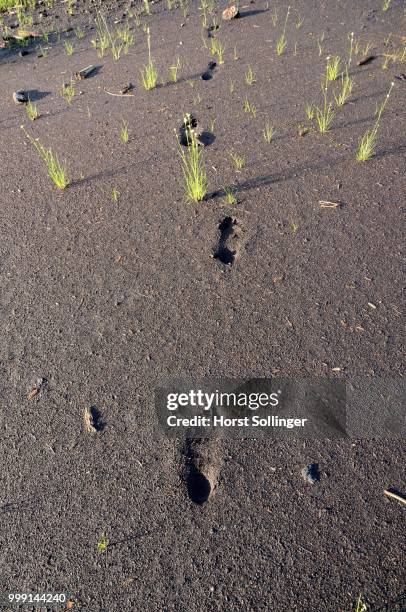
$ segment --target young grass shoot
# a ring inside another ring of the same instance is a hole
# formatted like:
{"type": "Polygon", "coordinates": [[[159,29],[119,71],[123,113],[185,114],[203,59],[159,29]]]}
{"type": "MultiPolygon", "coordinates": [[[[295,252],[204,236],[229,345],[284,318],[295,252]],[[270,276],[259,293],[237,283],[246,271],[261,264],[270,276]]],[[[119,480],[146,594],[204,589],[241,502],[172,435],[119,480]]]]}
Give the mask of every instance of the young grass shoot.
{"type": "Polygon", "coordinates": [[[120,132],[120,139],[123,144],[127,144],[129,140],[128,122],[123,119],[121,123],[120,132]]]}
{"type": "Polygon", "coordinates": [[[316,120],[318,127],[320,133],[324,133],[328,132],[331,128],[334,118],[335,114],[332,103],[328,99],[328,88],[330,79],[329,78],[328,66],[329,58],[327,58],[327,67],[325,76],[325,80],[322,84],[322,88],[324,101],[322,108],[316,107],[315,112],[316,120]]]}
{"type": "Polygon", "coordinates": [[[42,145],[39,139],[34,139],[25,129],[22,125],[21,128],[28,139],[35,148],[38,154],[43,161],[47,170],[49,176],[58,189],[63,190],[69,186],[70,182],[67,173],[66,168],[60,163],[56,154],[54,154],[51,148],[48,149],[42,145]]]}
{"type": "Polygon", "coordinates": [[[30,121],[34,121],[38,119],[39,118],[39,114],[36,105],[31,102],[31,100],[29,100],[26,106],[26,109],[27,115],[30,120],[30,121]]]}
{"type": "Polygon", "coordinates": [[[152,60],[151,49],[150,30],[148,26],[147,31],[148,57],[148,63],[141,72],[141,79],[143,87],[147,91],[154,89],[156,87],[158,79],[158,73],[153,58],[152,60]]]}
{"type": "Polygon", "coordinates": [[[272,123],[268,120],[267,119],[263,133],[264,139],[268,144],[273,140],[273,138],[275,131],[272,123]]]}
{"type": "Polygon", "coordinates": [[[287,46],[286,31],[287,23],[290,12],[290,6],[288,6],[287,12],[285,20],[284,27],[283,31],[277,42],[276,51],[278,56],[281,56],[285,51],[287,46]]]}
{"type": "Polygon", "coordinates": [[[232,160],[233,161],[237,172],[239,172],[245,167],[246,163],[244,158],[234,152],[230,151],[230,156],[232,160]]]}
{"type": "Polygon", "coordinates": [[[379,130],[381,117],[389,100],[394,85],[393,81],[384,100],[378,108],[376,115],[375,123],[372,129],[365,132],[359,144],[357,155],[357,159],[359,162],[363,162],[367,161],[374,156],[376,151],[378,130],[379,130]]]}
{"type": "Polygon", "coordinates": [[[339,56],[335,56],[333,57],[328,57],[327,60],[327,77],[329,82],[335,81],[338,79],[340,72],[340,64],[341,60],[339,56]]]}
{"type": "Polygon", "coordinates": [[[75,87],[73,83],[72,82],[68,84],[64,83],[62,86],[62,95],[65,99],[67,102],[68,106],[70,106],[75,96],[75,87]]]}
{"type": "Polygon", "coordinates": [[[188,126],[190,125],[190,115],[187,114],[184,119],[185,131],[188,141],[188,146],[184,149],[178,139],[179,145],[179,154],[181,159],[184,181],[185,192],[188,200],[196,203],[202,201],[206,196],[208,189],[208,181],[202,157],[203,153],[203,149],[199,145],[196,135],[188,126]]]}

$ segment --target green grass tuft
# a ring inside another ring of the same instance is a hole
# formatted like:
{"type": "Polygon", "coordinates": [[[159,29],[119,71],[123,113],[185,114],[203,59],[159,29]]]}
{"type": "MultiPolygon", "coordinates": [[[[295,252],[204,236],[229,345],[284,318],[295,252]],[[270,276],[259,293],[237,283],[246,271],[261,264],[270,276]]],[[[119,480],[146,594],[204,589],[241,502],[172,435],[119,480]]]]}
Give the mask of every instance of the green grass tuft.
{"type": "Polygon", "coordinates": [[[38,119],[39,118],[39,114],[36,105],[31,102],[31,100],[29,100],[27,105],[26,106],[26,110],[28,118],[32,121],[34,121],[38,119]]]}
{"type": "Polygon", "coordinates": [[[367,161],[374,156],[376,150],[378,129],[379,131],[381,117],[385,109],[394,85],[393,81],[384,101],[382,102],[377,111],[375,123],[372,129],[365,132],[360,141],[356,157],[359,162],[363,162],[367,161]]]}
{"type": "Polygon", "coordinates": [[[151,55],[150,32],[149,27],[147,29],[148,53],[148,63],[141,72],[141,79],[144,89],[148,91],[153,89],[156,87],[158,79],[158,73],[151,55]]]}
{"type": "Polygon", "coordinates": [[[272,124],[269,120],[267,120],[263,133],[264,139],[267,143],[271,142],[273,138],[275,130],[272,124]]]}
{"type": "Polygon", "coordinates": [[[203,200],[207,193],[208,189],[208,181],[202,157],[202,150],[193,131],[187,128],[190,122],[190,116],[186,115],[184,119],[185,131],[188,136],[189,145],[185,152],[179,142],[179,152],[181,159],[184,178],[184,183],[186,195],[189,200],[193,202],[199,202],[203,200]]]}
{"type": "Polygon", "coordinates": [[[334,56],[332,57],[328,57],[327,60],[327,77],[328,81],[335,81],[339,77],[340,71],[340,64],[341,60],[339,56],[334,56]]]}
{"type": "Polygon", "coordinates": [[[25,129],[22,125],[21,128],[33,146],[34,146],[45,165],[49,176],[55,185],[62,190],[69,186],[70,182],[67,173],[66,168],[60,163],[56,154],[54,154],[51,148],[48,149],[42,145],[39,139],[34,139],[25,129]]]}

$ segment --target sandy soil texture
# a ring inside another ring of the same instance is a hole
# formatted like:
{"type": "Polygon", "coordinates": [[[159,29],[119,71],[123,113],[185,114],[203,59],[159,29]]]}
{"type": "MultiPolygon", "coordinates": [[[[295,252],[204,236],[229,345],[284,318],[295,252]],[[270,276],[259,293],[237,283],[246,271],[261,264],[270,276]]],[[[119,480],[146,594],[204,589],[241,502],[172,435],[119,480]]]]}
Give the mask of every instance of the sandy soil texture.
{"type": "MultiPolygon", "coordinates": [[[[367,611],[405,611],[404,505],[383,495],[391,486],[404,496],[404,428],[385,439],[360,432],[344,440],[205,440],[185,443],[167,438],[157,431],[154,404],[155,387],[174,377],[258,377],[366,379],[378,385],[374,415],[390,419],[392,396],[380,389],[380,380],[400,381],[404,375],[403,261],[405,196],[406,63],[386,59],[405,48],[404,2],[393,0],[384,12],[381,0],[292,1],[286,27],[287,50],[279,57],[275,49],[284,27],[288,3],[257,1],[240,7],[240,18],[222,22],[223,3],[205,18],[198,2],[169,10],[165,2],[150,3],[150,16],[139,3],[77,2],[70,16],[65,3],[37,7],[29,28],[50,36],[0,48],[0,467],[0,593],[68,593],[73,611],[223,611],[350,612],[361,595],[367,611]],[[193,113],[205,137],[202,157],[208,176],[208,196],[198,204],[186,202],[177,134],[185,113],[193,113]],[[340,91],[341,79],[328,87],[335,114],[331,130],[323,135],[305,114],[305,105],[323,106],[321,83],[328,55],[347,61],[351,31],[357,44],[349,70],[355,86],[347,103],[338,108],[332,96],[340,91]],[[135,38],[116,62],[109,48],[101,58],[91,41],[98,37],[94,20],[100,7],[105,10],[111,32],[127,26],[135,38]],[[61,192],[51,183],[44,165],[20,125],[65,163],[71,185],[61,192]],[[355,160],[359,139],[373,126],[377,106],[384,101],[392,81],[394,85],[380,122],[376,153],[367,163],[355,160]],[[145,92],[139,74],[148,59],[146,27],[150,28],[152,57],[159,72],[158,88],[145,92]],[[89,77],[74,83],[75,95],[70,105],[60,91],[76,72],[90,65],[97,67],[89,77]],[[27,91],[40,116],[31,123],[24,105],[15,105],[12,92],[27,91]],[[225,46],[224,64],[210,53],[213,38],[225,46]],[[262,135],[268,121],[276,130],[270,143],[262,135]],[[176,83],[171,82],[169,68],[181,62],[176,83]],[[128,143],[122,143],[119,130],[128,125],[128,143]],[[237,169],[231,154],[244,158],[243,168],[237,169]]],[[[10,37],[19,33],[15,15],[8,15],[0,29],[10,37]]]]}

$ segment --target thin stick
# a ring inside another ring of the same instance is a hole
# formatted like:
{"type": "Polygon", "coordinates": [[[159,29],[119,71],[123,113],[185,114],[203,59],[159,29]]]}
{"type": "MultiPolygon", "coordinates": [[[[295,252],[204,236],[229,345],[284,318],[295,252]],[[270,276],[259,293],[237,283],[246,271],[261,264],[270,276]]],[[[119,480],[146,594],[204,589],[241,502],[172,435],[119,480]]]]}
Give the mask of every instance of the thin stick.
{"type": "Polygon", "coordinates": [[[406,505],[406,498],[405,498],[400,495],[394,493],[388,490],[384,490],[384,494],[389,497],[406,505]]]}
{"type": "Polygon", "coordinates": [[[104,89],[105,93],[106,93],[112,96],[121,97],[135,97],[135,94],[124,94],[109,92],[108,90],[104,89]]]}
{"type": "Polygon", "coordinates": [[[342,205],[340,203],[325,201],[322,200],[318,202],[321,208],[338,208],[342,205]]]}

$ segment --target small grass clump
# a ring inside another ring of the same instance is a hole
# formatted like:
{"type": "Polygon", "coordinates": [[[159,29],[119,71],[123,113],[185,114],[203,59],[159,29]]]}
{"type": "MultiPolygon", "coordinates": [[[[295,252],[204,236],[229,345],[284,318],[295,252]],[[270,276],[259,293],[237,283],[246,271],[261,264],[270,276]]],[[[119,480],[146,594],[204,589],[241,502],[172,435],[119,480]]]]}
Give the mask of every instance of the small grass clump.
{"type": "Polygon", "coordinates": [[[74,14],[74,8],[75,0],[67,0],[67,11],[68,15],[73,16],[74,14]]]}
{"type": "Polygon", "coordinates": [[[177,83],[178,77],[178,72],[181,67],[180,58],[178,57],[175,65],[170,67],[169,71],[170,75],[170,79],[172,83],[177,83]]]}
{"type": "Polygon", "coordinates": [[[316,119],[318,127],[320,133],[324,133],[328,132],[331,128],[334,118],[335,114],[333,110],[332,103],[327,101],[327,93],[325,90],[324,99],[324,104],[322,109],[316,106],[316,119]]]}
{"type": "Polygon", "coordinates": [[[28,118],[32,121],[34,121],[38,119],[39,118],[39,114],[36,105],[31,102],[31,100],[29,100],[26,106],[26,110],[28,118]]]}
{"type": "Polygon", "coordinates": [[[109,544],[109,540],[105,537],[103,536],[99,538],[97,542],[97,546],[99,553],[103,553],[106,552],[109,544]]]}
{"type": "MultiPolygon", "coordinates": [[[[328,132],[331,128],[334,118],[335,114],[332,103],[328,99],[329,74],[327,68],[324,82],[322,85],[322,89],[323,93],[324,103],[322,108],[316,107],[315,112],[316,120],[318,127],[320,133],[324,133],[328,132]]],[[[327,63],[329,60],[327,57],[327,63]]],[[[327,65],[328,68],[328,62],[327,65]]]]}
{"type": "Polygon", "coordinates": [[[317,43],[319,54],[319,58],[323,53],[324,49],[323,45],[325,38],[325,34],[323,31],[322,33],[317,39],[317,43]]]}
{"type": "Polygon", "coordinates": [[[244,157],[241,156],[231,151],[230,156],[234,163],[235,167],[237,171],[240,171],[245,167],[246,163],[244,157]]]}
{"type": "Polygon", "coordinates": [[[123,119],[121,123],[120,132],[120,139],[123,144],[127,144],[129,140],[128,122],[123,119]]]}
{"type": "Polygon", "coordinates": [[[184,118],[185,133],[187,134],[188,142],[188,146],[185,151],[182,147],[178,138],[179,148],[179,153],[182,163],[182,167],[184,179],[185,192],[188,200],[196,203],[202,201],[206,196],[208,189],[208,181],[207,176],[203,162],[202,154],[202,148],[200,148],[196,135],[189,127],[191,120],[189,113],[184,118]]]}
{"type": "Polygon", "coordinates": [[[357,601],[355,612],[367,612],[367,608],[368,609],[366,604],[363,600],[361,595],[360,595],[357,601]]]}
{"type": "Polygon", "coordinates": [[[283,31],[277,42],[276,51],[278,56],[282,55],[285,52],[287,44],[286,34],[286,30],[288,18],[290,13],[290,6],[288,6],[287,12],[285,20],[284,27],[283,31]]]}
{"type": "Polygon", "coordinates": [[[69,106],[71,105],[76,93],[74,84],[72,82],[68,84],[64,83],[62,86],[62,95],[66,100],[69,106]]]}
{"type": "Polygon", "coordinates": [[[158,79],[158,73],[155,66],[151,53],[150,32],[149,26],[147,29],[148,55],[148,63],[141,72],[141,78],[144,89],[148,91],[153,89],[156,87],[158,79]]]}
{"type": "Polygon", "coordinates": [[[337,106],[343,106],[347,101],[350,97],[353,89],[353,79],[349,75],[348,70],[342,74],[341,79],[341,89],[338,96],[334,95],[337,106]]]}
{"type": "Polygon", "coordinates": [[[74,45],[69,41],[65,41],[64,45],[65,47],[66,53],[68,56],[72,56],[74,52],[74,45]]]}
{"type": "Polygon", "coordinates": [[[300,15],[298,12],[298,15],[296,23],[296,29],[300,29],[302,27],[304,20],[300,15]]]}
{"type": "Polygon", "coordinates": [[[337,80],[340,73],[340,66],[341,60],[339,56],[335,56],[333,57],[328,57],[327,60],[327,77],[330,82],[335,81],[337,80]]]}
{"type": "Polygon", "coordinates": [[[390,8],[391,0],[384,0],[382,7],[383,12],[386,12],[390,8]]]}
{"type": "Polygon", "coordinates": [[[179,6],[181,9],[183,16],[186,19],[188,17],[189,11],[189,0],[179,0],[179,6]]]}
{"type": "Polygon", "coordinates": [[[111,197],[113,202],[116,204],[118,203],[118,198],[119,200],[120,193],[116,187],[113,187],[111,197]]]}
{"type": "Polygon", "coordinates": [[[250,65],[246,73],[245,74],[245,80],[247,84],[248,85],[250,86],[254,84],[255,82],[255,76],[251,66],[250,65]]]}
{"type": "Polygon", "coordinates": [[[341,107],[345,104],[351,95],[353,89],[354,81],[352,77],[350,77],[349,71],[351,64],[355,46],[354,39],[354,34],[352,31],[349,37],[350,44],[349,55],[348,60],[345,67],[345,71],[341,75],[341,90],[338,95],[334,94],[334,96],[337,106],[341,107]]]}
{"type": "Polygon", "coordinates": [[[237,203],[237,199],[232,188],[230,187],[223,187],[223,188],[225,195],[224,200],[225,198],[225,203],[228,205],[236,205],[237,203]]]}
{"type": "Polygon", "coordinates": [[[406,43],[403,46],[397,49],[393,49],[392,53],[387,53],[383,54],[385,59],[382,65],[382,69],[387,70],[391,64],[398,63],[402,63],[400,64],[406,63],[406,43]]]}
{"type": "MultiPolygon", "coordinates": [[[[106,50],[111,48],[112,55],[115,61],[118,61],[124,48],[128,49],[129,43],[124,40],[122,36],[122,30],[118,30],[113,33],[109,28],[105,16],[99,13],[98,13],[96,18],[97,38],[91,41],[93,46],[98,50],[98,54],[100,58],[104,57],[106,50]]],[[[125,36],[128,36],[132,44],[133,40],[132,36],[127,27],[125,36]]]]}
{"type": "Polygon", "coordinates": [[[111,36],[104,16],[98,13],[96,19],[97,38],[92,39],[91,42],[94,48],[97,49],[99,58],[103,58],[106,52],[110,45],[111,36]]]}
{"type": "Polygon", "coordinates": [[[315,110],[314,106],[310,104],[306,104],[305,108],[305,112],[308,120],[311,121],[314,119],[315,110]]]}
{"type": "Polygon", "coordinates": [[[377,110],[375,123],[372,130],[367,130],[360,141],[356,157],[359,162],[365,162],[375,155],[377,140],[377,136],[380,125],[380,121],[391,94],[394,85],[393,81],[386,96],[386,97],[377,110]]]}
{"type": "Polygon", "coordinates": [[[20,126],[31,143],[35,148],[40,157],[43,161],[46,167],[49,176],[58,189],[63,190],[69,186],[70,182],[67,173],[66,168],[60,163],[56,154],[54,154],[51,148],[48,149],[42,145],[39,139],[35,139],[25,130],[24,126],[20,126]]]}
{"type": "Polygon", "coordinates": [[[84,30],[79,25],[75,30],[76,39],[81,40],[85,37],[86,34],[84,30]]]}
{"type": "Polygon", "coordinates": [[[215,5],[213,0],[201,0],[199,8],[200,13],[201,11],[202,19],[202,27],[205,28],[208,26],[208,15],[213,15],[214,11],[215,5]]]}
{"type": "Polygon", "coordinates": [[[264,140],[268,143],[270,143],[273,139],[273,138],[275,131],[272,123],[268,120],[267,121],[263,132],[264,140]]]}
{"type": "MultiPolygon", "coordinates": [[[[128,54],[130,47],[135,43],[135,37],[133,33],[132,33],[128,24],[127,24],[122,28],[117,28],[116,32],[117,38],[122,41],[122,45],[116,43],[116,48],[120,48],[122,46],[125,54],[128,54]]],[[[121,48],[120,51],[121,53],[121,48]]]]}
{"type": "Polygon", "coordinates": [[[251,114],[254,119],[255,119],[257,114],[257,110],[254,104],[252,104],[246,97],[244,104],[244,112],[251,114]]]}
{"type": "MultiPolygon", "coordinates": [[[[10,9],[15,7],[16,3],[16,0],[0,0],[0,12],[4,12],[10,9]]],[[[23,2],[20,3],[23,4],[23,2]]]]}
{"type": "Polygon", "coordinates": [[[217,39],[212,37],[211,42],[211,55],[217,57],[217,60],[219,64],[224,64],[224,57],[225,49],[226,47],[217,39]]]}

